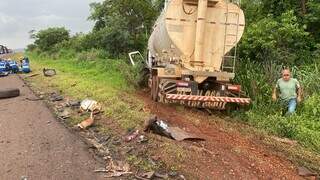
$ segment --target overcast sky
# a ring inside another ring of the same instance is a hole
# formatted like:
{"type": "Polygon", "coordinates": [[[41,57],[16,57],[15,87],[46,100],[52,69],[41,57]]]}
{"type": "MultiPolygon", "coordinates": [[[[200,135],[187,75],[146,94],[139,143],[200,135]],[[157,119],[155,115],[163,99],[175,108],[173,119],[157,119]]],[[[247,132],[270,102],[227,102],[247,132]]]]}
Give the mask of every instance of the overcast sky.
{"type": "Polygon", "coordinates": [[[33,29],[38,30],[50,27],[65,27],[70,30],[72,34],[76,32],[89,32],[94,23],[86,20],[90,14],[89,4],[92,2],[100,2],[103,0],[0,0],[0,43],[7,46],[12,49],[23,48],[32,42],[29,38],[28,32],[33,29]]]}

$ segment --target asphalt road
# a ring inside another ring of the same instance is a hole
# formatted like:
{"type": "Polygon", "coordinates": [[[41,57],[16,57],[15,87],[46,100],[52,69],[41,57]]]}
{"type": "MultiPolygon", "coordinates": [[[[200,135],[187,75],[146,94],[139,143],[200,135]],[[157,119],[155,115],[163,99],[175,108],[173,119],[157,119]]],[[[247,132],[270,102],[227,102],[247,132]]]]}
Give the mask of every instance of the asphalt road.
{"type": "Polygon", "coordinates": [[[104,166],[94,159],[85,143],[56,120],[50,111],[42,101],[32,101],[26,100],[27,97],[31,98],[35,97],[31,90],[27,87],[19,77],[15,75],[0,78],[0,89],[7,88],[20,88],[21,94],[18,98],[4,99],[0,99],[0,180],[14,180],[23,179],[23,177],[34,180],[82,180],[105,179],[101,175],[94,172],[95,169],[103,167],[104,166]]]}

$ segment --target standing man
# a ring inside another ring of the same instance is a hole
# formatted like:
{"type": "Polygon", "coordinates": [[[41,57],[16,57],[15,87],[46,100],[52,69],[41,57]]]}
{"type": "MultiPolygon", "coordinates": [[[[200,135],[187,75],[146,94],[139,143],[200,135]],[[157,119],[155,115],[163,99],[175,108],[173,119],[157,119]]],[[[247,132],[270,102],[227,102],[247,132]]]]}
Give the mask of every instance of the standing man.
{"type": "Polygon", "coordinates": [[[282,72],[282,78],[279,79],[273,91],[272,97],[273,101],[276,101],[278,97],[278,92],[280,92],[279,97],[280,97],[280,101],[287,110],[285,115],[290,115],[294,113],[296,109],[297,103],[300,103],[302,99],[301,100],[302,93],[300,84],[297,79],[293,78],[291,78],[291,73],[289,69],[283,69],[282,72]]]}

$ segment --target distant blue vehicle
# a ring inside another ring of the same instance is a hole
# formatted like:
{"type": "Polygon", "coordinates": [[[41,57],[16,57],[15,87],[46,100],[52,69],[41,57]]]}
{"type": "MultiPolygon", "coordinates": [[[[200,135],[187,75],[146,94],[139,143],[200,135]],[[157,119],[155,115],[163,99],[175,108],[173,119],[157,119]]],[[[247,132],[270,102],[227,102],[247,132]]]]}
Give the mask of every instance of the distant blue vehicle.
{"type": "Polygon", "coordinates": [[[23,62],[22,65],[22,72],[26,73],[30,73],[31,72],[30,65],[29,63],[25,62],[23,62]]]}
{"type": "Polygon", "coordinates": [[[6,61],[0,61],[0,72],[9,72],[10,70],[10,66],[8,62],[6,61]]]}
{"type": "Polygon", "coordinates": [[[5,72],[6,68],[6,63],[4,61],[0,61],[0,72],[5,72]]]}
{"type": "Polygon", "coordinates": [[[13,60],[11,60],[10,62],[9,60],[10,69],[12,73],[18,73],[19,72],[19,68],[17,62],[13,60]]]}

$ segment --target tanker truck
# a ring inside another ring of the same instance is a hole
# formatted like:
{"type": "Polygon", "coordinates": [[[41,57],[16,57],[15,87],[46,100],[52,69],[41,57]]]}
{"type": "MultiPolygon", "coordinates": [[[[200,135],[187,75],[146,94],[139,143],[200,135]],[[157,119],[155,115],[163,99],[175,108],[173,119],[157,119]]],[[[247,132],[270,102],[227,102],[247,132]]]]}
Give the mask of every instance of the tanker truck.
{"type": "Polygon", "coordinates": [[[244,13],[240,8],[240,1],[220,0],[167,0],[164,9],[154,25],[153,30],[148,42],[148,56],[147,65],[150,72],[149,81],[149,86],[151,89],[151,96],[154,101],[158,101],[166,103],[176,103],[188,106],[210,109],[226,109],[228,104],[239,105],[249,105],[251,100],[245,96],[241,89],[241,85],[236,85],[231,83],[235,75],[235,65],[237,49],[237,43],[239,42],[244,31],[245,23],[244,13]]]}

